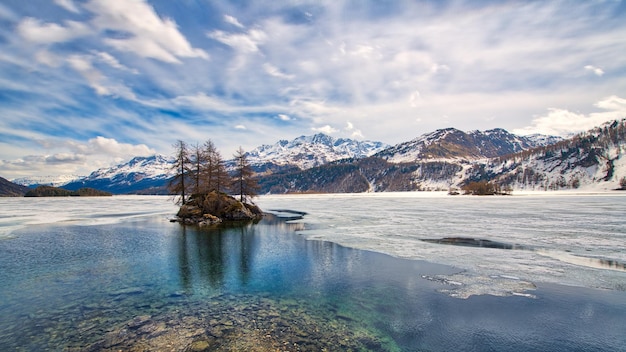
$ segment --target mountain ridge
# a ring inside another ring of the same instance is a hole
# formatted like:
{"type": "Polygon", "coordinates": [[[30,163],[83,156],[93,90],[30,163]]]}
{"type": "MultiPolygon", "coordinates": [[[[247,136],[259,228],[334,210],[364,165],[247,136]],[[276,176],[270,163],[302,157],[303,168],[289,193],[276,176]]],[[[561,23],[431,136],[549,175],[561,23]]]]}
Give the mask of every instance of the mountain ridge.
{"type": "MultiPolygon", "coordinates": [[[[536,167],[535,174],[548,174],[544,164],[522,165],[498,160],[521,160],[521,155],[532,155],[552,146],[580,141],[585,134],[597,136],[624,125],[623,119],[598,127],[600,132],[589,131],[568,139],[542,135],[518,136],[500,128],[481,131],[475,130],[466,132],[453,128],[440,129],[424,134],[409,141],[390,146],[381,142],[361,141],[332,137],[321,133],[259,146],[246,154],[261,184],[261,193],[326,192],[367,192],[437,190],[462,187],[467,182],[489,180],[505,183],[509,182],[517,189],[558,189],[591,184],[590,178],[584,175],[566,180],[549,181],[550,177],[545,176],[541,185],[536,182],[532,187],[528,182],[528,175],[536,167]],[[515,172],[527,176],[519,176],[523,181],[513,181],[515,172]]],[[[90,187],[118,194],[134,193],[147,194],[167,194],[166,183],[173,176],[172,159],[161,155],[137,157],[123,164],[97,170],[82,179],[66,184],[65,188],[72,190],[84,187],[90,187]]],[[[603,147],[597,147],[577,161],[572,160],[568,165],[575,167],[579,162],[593,168],[597,172],[598,157],[604,153],[603,147]]],[[[614,158],[612,169],[621,170],[621,158],[614,158]]],[[[603,182],[615,183],[617,179],[603,175],[603,182]]],[[[622,153],[620,148],[612,153],[618,156],[622,153]]],[[[569,169],[561,167],[561,173],[566,174],[569,169]]]]}
{"type": "MultiPolygon", "coordinates": [[[[505,149],[500,148],[502,155],[492,158],[477,158],[468,152],[460,156],[453,148],[454,157],[442,158],[425,157],[407,160],[405,155],[418,156],[423,146],[434,145],[441,147],[438,143],[429,143],[435,140],[431,138],[424,144],[418,139],[411,154],[404,152],[407,144],[398,144],[389,150],[361,160],[331,163],[305,171],[270,175],[260,179],[262,192],[277,193],[334,192],[440,191],[458,189],[471,182],[483,181],[525,190],[557,190],[581,188],[599,190],[618,189],[626,175],[626,121],[622,119],[606,123],[599,127],[553,144],[542,145],[514,153],[504,153],[505,149]],[[399,151],[404,159],[393,159],[394,153],[399,151]]],[[[454,129],[436,130],[437,138],[444,139],[461,132],[454,129]]],[[[463,145],[464,138],[455,144],[448,140],[451,145],[463,145]]]]}

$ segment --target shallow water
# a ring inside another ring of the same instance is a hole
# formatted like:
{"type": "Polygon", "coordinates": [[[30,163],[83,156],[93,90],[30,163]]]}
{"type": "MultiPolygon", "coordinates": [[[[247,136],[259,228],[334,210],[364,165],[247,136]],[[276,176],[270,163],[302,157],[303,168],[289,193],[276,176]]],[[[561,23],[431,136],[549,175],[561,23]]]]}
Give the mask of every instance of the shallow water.
{"type": "MultiPolygon", "coordinates": [[[[488,351],[546,350],[557,351],[626,350],[626,292],[532,282],[501,272],[496,284],[513,286],[510,296],[468,295],[466,300],[457,298],[467,284],[468,270],[344,247],[329,241],[310,240],[308,234],[328,231],[320,219],[332,211],[313,213],[323,200],[307,201],[301,197],[297,209],[310,212],[303,220],[288,222],[270,216],[256,225],[209,230],[201,230],[167,222],[167,209],[172,207],[165,198],[140,198],[142,205],[130,210],[127,198],[107,198],[97,212],[108,220],[93,215],[84,205],[63,203],[65,208],[77,209],[70,215],[47,223],[38,218],[0,241],[0,350],[203,350],[320,350],[325,347],[330,350],[433,351],[465,350],[488,351]],[[108,215],[152,213],[144,216],[123,215],[113,223],[108,215]]],[[[511,250],[440,245],[447,251],[476,249],[507,252],[511,250]]],[[[289,209],[295,200],[259,199],[260,204],[272,202],[289,209]]],[[[494,278],[473,272],[474,286],[487,285],[479,280],[494,278]]],[[[335,222],[339,236],[349,229],[347,225],[335,222]]],[[[38,213],[56,210],[52,201],[38,213]]]]}
{"type": "Polygon", "coordinates": [[[260,198],[259,203],[264,209],[283,207],[300,210],[308,213],[304,220],[306,228],[299,233],[311,239],[327,240],[352,247],[386,253],[397,257],[422,260],[454,266],[465,271],[464,275],[456,275],[454,279],[463,283],[463,297],[475,294],[509,295],[522,292],[513,288],[515,283],[508,278],[512,277],[535,283],[551,283],[626,291],[626,193],[595,195],[549,195],[493,197],[438,196],[425,192],[415,193],[334,195],[269,196],[260,198]],[[464,238],[468,241],[499,244],[509,249],[474,246],[460,246],[446,245],[444,238],[464,238]]]}

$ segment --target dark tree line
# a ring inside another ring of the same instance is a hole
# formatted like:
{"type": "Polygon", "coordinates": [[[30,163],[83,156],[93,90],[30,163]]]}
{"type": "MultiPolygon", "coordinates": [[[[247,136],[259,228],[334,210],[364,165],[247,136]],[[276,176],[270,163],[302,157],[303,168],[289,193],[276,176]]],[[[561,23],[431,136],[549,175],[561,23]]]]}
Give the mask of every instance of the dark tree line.
{"type": "Polygon", "coordinates": [[[175,173],[168,186],[171,193],[181,196],[178,201],[182,205],[193,195],[207,194],[212,192],[223,193],[231,192],[239,197],[242,202],[257,195],[259,188],[251,167],[248,162],[244,150],[240,147],[235,154],[235,168],[232,175],[228,173],[224,160],[212,141],[208,139],[203,145],[197,144],[191,146],[179,139],[174,145],[175,151],[175,162],[173,166],[175,173]]]}

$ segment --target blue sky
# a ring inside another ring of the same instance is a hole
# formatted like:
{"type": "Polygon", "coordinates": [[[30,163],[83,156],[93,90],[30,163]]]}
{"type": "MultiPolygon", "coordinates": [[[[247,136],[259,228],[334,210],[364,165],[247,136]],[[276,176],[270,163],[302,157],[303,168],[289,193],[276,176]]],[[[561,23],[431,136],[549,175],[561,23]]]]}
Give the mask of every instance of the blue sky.
{"type": "Polygon", "coordinates": [[[380,1],[295,0],[289,1],[129,0],[4,0],[0,5],[0,177],[11,178],[35,175],[83,174],[139,155],[170,154],[177,138],[193,143],[212,139],[227,159],[239,146],[248,149],[322,131],[336,137],[376,140],[392,144],[406,141],[439,128],[454,127],[464,130],[503,128],[516,133],[565,134],[585,130],[608,120],[626,117],[626,1],[607,0],[571,1],[380,1]]]}

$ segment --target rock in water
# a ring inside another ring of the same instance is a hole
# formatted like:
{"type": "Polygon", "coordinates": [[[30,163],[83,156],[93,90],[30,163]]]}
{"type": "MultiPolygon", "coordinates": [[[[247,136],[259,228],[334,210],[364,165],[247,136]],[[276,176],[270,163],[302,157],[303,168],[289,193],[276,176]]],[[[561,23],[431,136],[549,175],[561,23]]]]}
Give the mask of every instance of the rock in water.
{"type": "Polygon", "coordinates": [[[222,223],[222,221],[247,221],[260,219],[263,215],[262,210],[255,205],[244,203],[224,193],[211,192],[207,194],[194,194],[185,204],[181,206],[177,215],[177,221],[184,224],[197,224],[201,226],[208,226],[222,223]]]}

